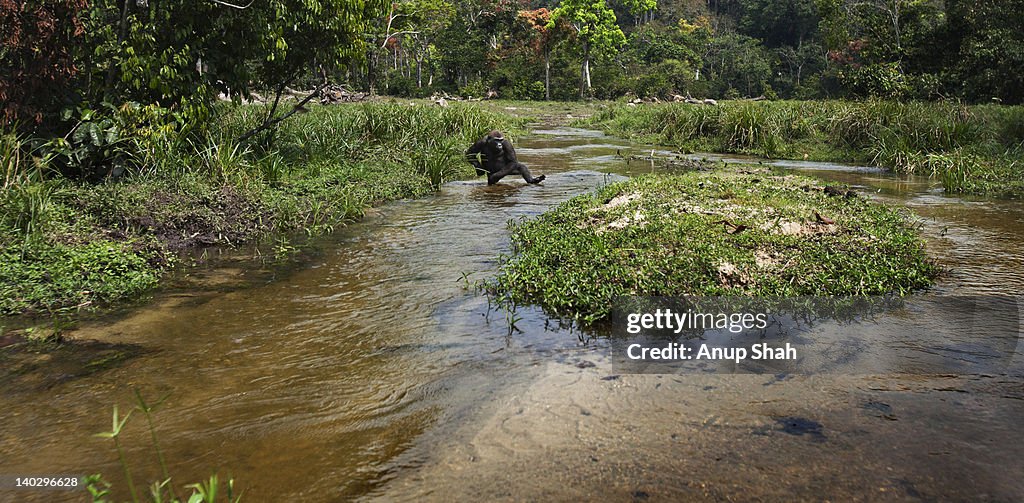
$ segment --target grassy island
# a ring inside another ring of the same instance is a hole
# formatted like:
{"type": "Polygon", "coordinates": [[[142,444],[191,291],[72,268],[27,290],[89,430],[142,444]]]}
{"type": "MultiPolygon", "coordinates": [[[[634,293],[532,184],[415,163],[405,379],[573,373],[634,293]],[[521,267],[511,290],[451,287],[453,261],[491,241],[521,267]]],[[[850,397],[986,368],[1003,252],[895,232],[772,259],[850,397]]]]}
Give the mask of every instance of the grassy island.
{"type": "Polygon", "coordinates": [[[770,170],[749,168],[728,172],[698,172],[676,175],[649,175],[606,186],[595,193],[577,196],[538,218],[513,224],[514,255],[506,259],[490,289],[516,303],[536,303],[557,314],[591,322],[607,316],[614,296],[743,295],[759,296],[904,294],[928,286],[939,270],[927,257],[912,220],[906,212],[877,204],[841,187],[823,186],[820,180],[799,176],[773,174],[770,170]]]}

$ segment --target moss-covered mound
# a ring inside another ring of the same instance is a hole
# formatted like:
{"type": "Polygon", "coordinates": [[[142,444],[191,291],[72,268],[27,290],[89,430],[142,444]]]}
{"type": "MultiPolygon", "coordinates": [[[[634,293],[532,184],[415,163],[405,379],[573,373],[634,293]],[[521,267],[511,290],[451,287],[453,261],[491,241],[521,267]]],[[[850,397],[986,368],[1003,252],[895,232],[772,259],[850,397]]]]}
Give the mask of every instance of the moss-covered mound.
{"type": "Polygon", "coordinates": [[[928,286],[937,273],[907,213],[874,203],[843,188],[823,186],[821,181],[806,177],[749,171],[741,172],[646,176],[607,186],[593,194],[576,197],[534,220],[517,223],[513,229],[514,256],[506,260],[490,289],[518,303],[535,302],[558,314],[590,322],[608,316],[612,299],[619,295],[745,295],[762,296],[903,294],[928,286]]]}

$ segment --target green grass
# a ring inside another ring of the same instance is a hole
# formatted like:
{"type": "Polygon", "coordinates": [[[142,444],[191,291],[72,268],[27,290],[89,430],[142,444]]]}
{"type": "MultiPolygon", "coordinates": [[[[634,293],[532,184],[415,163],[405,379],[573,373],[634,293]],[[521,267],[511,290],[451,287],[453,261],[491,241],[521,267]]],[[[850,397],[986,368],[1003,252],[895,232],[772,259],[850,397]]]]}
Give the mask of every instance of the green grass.
{"type": "Polygon", "coordinates": [[[578,124],[600,128],[609,133],[643,142],[672,145],[684,151],[739,153],[775,158],[871,163],[902,173],[932,176],[941,180],[948,192],[988,194],[1003,197],[1024,197],[1024,106],[968,106],[956,103],[904,103],[885,101],[846,102],[842,101],[781,101],[777,102],[723,102],[718,107],[672,103],[635,106],[613,105],[578,124]]]}
{"type": "Polygon", "coordinates": [[[174,265],[178,250],[213,245],[235,245],[267,238],[320,235],[363,215],[366,208],[386,201],[426,195],[449,180],[474,177],[474,170],[460,156],[468,144],[494,128],[516,133],[525,120],[468,105],[438,106],[375,103],[316,107],[283,122],[274,137],[240,145],[235,139],[263,118],[265,106],[223,106],[219,117],[200,134],[188,136],[169,131],[135,138],[125,177],[92,185],[51,175],[46,181],[39,174],[41,161],[21,138],[3,135],[0,151],[5,186],[0,193],[0,314],[56,311],[101,305],[136,296],[157,284],[165,270],[174,265]]]}
{"type": "Polygon", "coordinates": [[[537,303],[552,313],[589,323],[608,316],[613,297],[624,295],[657,296],[703,295],[814,296],[904,294],[929,286],[938,269],[929,259],[907,213],[866,201],[863,197],[827,196],[818,180],[797,176],[779,176],[766,171],[752,174],[736,172],[644,176],[605,187],[596,193],[574,198],[538,218],[512,225],[514,255],[505,259],[498,276],[487,286],[491,293],[514,304],[537,303]],[[819,223],[815,212],[835,223],[819,223]],[[735,234],[733,225],[746,228],[735,234]]]}

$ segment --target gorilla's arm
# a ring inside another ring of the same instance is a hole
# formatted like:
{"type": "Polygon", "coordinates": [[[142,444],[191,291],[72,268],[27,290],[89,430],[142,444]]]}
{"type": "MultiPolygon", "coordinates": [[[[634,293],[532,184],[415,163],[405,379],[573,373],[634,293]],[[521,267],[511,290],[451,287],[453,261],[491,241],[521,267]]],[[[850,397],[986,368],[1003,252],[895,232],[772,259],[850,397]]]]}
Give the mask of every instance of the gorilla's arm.
{"type": "Polygon", "coordinates": [[[511,142],[507,139],[503,139],[501,143],[502,143],[503,156],[506,164],[507,165],[518,162],[517,156],[514,148],[511,142]]]}
{"type": "Polygon", "coordinates": [[[465,158],[476,170],[477,176],[487,174],[488,170],[482,165],[482,162],[487,162],[487,158],[485,150],[487,145],[486,139],[481,139],[474,143],[465,153],[465,158]]]}

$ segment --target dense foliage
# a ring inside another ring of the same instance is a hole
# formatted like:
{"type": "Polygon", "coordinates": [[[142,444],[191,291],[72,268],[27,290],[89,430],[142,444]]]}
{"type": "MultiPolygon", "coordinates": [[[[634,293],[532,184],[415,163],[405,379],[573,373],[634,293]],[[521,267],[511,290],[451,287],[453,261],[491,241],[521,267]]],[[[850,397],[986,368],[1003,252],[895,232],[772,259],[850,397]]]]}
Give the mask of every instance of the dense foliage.
{"type": "Polygon", "coordinates": [[[76,44],[81,43],[85,30],[80,16],[87,5],[85,0],[30,1],[20,2],[5,0],[0,2],[0,125],[19,121],[37,124],[43,121],[43,112],[59,106],[60,97],[67,94],[66,89],[78,71],[73,53],[76,44]]]}
{"type": "Polygon", "coordinates": [[[387,5],[381,0],[271,0],[238,5],[223,0],[60,0],[52,3],[35,0],[5,0],[0,3],[0,70],[0,89],[5,124],[20,120],[22,129],[40,129],[63,134],[76,123],[88,121],[94,111],[109,117],[108,111],[128,102],[160,106],[177,119],[196,120],[204,119],[219,92],[236,99],[248,97],[254,89],[281,89],[308,75],[322,75],[324,69],[341,67],[365,57],[364,35],[387,5]]]}
{"type": "Polygon", "coordinates": [[[354,85],[384,84],[380,87],[393,94],[424,95],[440,90],[480,96],[490,89],[507,98],[536,99],[543,84],[551,82],[550,98],[574,99],[581,95],[612,99],[628,94],[665,98],[674,94],[718,98],[765,96],[769,98],[861,97],[914,98],[927,99],[958,97],[977,102],[1020,103],[1024,97],[1024,86],[1017,70],[1024,61],[1024,1],[944,1],[936,0],[686,0],[578,0],[540,3],[521,0],[454,0],[452,8],[438,15],[433,0],[406,0],[395,4],[409,12],[434,12],[426,22],[417,21],[414,16],[395,17],[384,43],[370,56],[384,62],[365,75],[343,74],[354,85]],[[549,29],[562,22],[558,35],[531,33],[520,25],[537,25],[536,17],[550,13],[549,29]],[[544,36],[544,50],[538,50],[538,35],[544,36]]]}
{"type": "Polygon", "coordinates": [[[201,117],[217,94],[243,99],[255,90],[279,91],[288,86],[309,88],[325,79],[394,95],[425,96],[440,90],[481,97],[491,90],[506,98],[533,99],[618,98],[628,93],[665,98],[674,94],[717,98],[757,96],[792,98],[875,96],[895,98],[958,97],[973,101],[1022,102],[1024,83],[1018,70],[1024,62],[1024,0],[710,0],[578,0],[555,2],[516,0],[401,0],[388,4],[380,0],[277,0],[262,2],[150,0],[5,0],[0,3],[0,89],[5,123],[21,122],[23,128],[48,120],[56,132],[81,118],[81,109],[99,110],[104,102],[116,107],[127,101],[170,108],[189,117],[201,117]]]}

